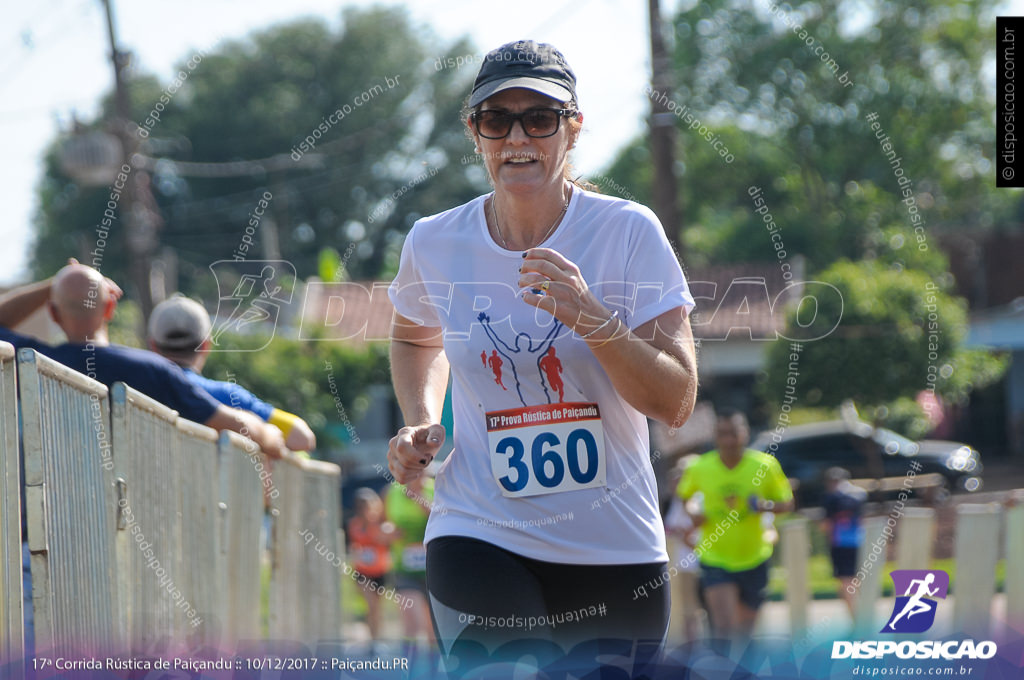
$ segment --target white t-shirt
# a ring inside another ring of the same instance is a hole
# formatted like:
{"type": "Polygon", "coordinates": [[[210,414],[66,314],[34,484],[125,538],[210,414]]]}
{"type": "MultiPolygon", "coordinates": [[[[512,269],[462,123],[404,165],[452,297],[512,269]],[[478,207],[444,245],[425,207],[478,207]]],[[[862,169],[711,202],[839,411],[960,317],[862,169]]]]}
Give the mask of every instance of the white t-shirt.
{"type": "MultiPolygon", "coordinates": [[[[415,322],[443,330],[445,352],[453,373],[454,449],[437,473],[434,505],[445,510],[431,514],[425,540],[447,535],[474,537],[537,560],[575,564],[635,564],[667,561],[664,532],[658,508],[656,482],[649,458],[648,426],[645,417],[620,397],[586,343],[547,312],[534,308],[517,297],[522,251],[506,251],[489,236],[484,211],[485,195],[466,204],[416,222],[404,244],[399,272],[388,292],[397,312],[415,322]]],[[[656,216],[648,208],[629,201],[575,189],[561,224],[542,246],[556,250],[579,267],[591,290],[632,329],[673,309],[694,307],[685,278],[656,216]]]]}
{"type": "MultiPolygon", "coordinates": [[[[699,572],[699,561],[693,549],[678,534],[691,531],[694,527],[693,517],[687,512],[682,499],[676,497],[671,500],[669,510],[664,520],[667,533],[671,534],[668,539],[675,543],[675,556],[677,569],[684,572],[699,572]]],[[[695,541],[695,545],[699,543],[699,529],[695,541]]]]}

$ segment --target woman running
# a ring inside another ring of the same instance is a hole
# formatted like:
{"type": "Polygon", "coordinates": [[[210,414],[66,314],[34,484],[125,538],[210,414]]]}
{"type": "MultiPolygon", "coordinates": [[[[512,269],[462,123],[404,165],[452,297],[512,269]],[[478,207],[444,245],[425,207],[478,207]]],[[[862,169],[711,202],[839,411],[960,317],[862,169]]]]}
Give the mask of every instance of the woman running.
{"type": "Polygon", "coordinates": [[[575,76],[561,53],[550,45],[524,40],[502,46],[485,57],[467,104],[466,123],[495,190],[447,212],[418,220],[405,240],[398,274],[389,292],[397,312],[392,331],[392,379],[406,424],[389,443],[389,470],[403,483],[421,475],[447,437],[439,422],[450,373],[453,382],[454,450],[441,467],[435,482],[435,502],[447,511],[431,515],[426,534],[428,593],[437,636],[445,656],[500,655],[499,646],[540,640],[530,650],[564,650],[602,637],[660,646],[668,623],[669,587],[635,598],[634,588],[661,576],[668,558],[649,452],[647,416],[678,428],[692,412],[697,386],[695,354],[688,314],[694,304],[678,262],[655,215],[643,205],[590,192],[571,180],[567,156],[579,138],[583,117],[578,108],[575,76]]]}

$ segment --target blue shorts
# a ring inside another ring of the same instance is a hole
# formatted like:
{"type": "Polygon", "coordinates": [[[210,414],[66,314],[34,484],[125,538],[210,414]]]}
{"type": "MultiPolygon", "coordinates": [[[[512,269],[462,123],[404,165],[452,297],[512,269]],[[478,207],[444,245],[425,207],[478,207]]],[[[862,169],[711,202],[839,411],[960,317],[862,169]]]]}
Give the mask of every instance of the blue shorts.
{"type": "Polygon", "coordinates": [[[768,582],[768,559],[752,569],[740,571],[730,571],[722,568],[701,564],[701,587],[704,589],[725,583],[735,583],[739,589],[740,601],[749,608],[754,610],[758,609],[764,600],[768,582]]]}

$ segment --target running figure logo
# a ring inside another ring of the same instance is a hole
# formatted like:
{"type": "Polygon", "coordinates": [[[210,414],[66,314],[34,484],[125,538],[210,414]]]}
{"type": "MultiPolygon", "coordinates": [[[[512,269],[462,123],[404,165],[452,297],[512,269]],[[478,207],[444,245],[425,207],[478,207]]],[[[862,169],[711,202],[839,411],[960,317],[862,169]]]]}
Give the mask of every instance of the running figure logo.
{"type": "Polygon", "coordinates": [[[295,268],[290,262],[261,260],[244,261],[222,260],[209,265],[218,285],[218,306],[214,324],[210,334],[211,351],[225,351],[222,342],[222,336],[226,333],[234,335],[235,342],[244,345],[230,351],[255,351],[265,348],[273,337],[283,309],[291,303],[293,294],[286,282],[295,280],[295,268]]]}
{"type": "Polygon", "coordinates": [[[489,365],[495,377],[495,383],[503,388],[503,390],[507,391],[507,387],[505,387],[502,381],[502,372],[501,368],[504,362],[502,360],[498,355],[496,350],[492,350],[490,358],[487,357],[486,351],[481,352],[481,359],[485,368],[489,365]]]}
{"type": "Polygon", "coordinates": [[[553,390],[558,392],[559,402],[564,401],[564,385],[561,379],[561,374],[563,370],[560,360],[557,358],[554,346],[551,346],[543,357],[539,360],[538,364],[543,374],[547,378],[547,382],[553,390]]]}
{"type": "MultiPolygon", "coordinates": [[[[521,373],[513,358],[523,355],[532,354],[538,357],[536,363],[541,385],[548,403],[552,403],[552,395],[548,393],[549,388],[558,393],[559,402],[563,400],[564,387],[561,378],[562,367],[560,360],[556,357],[553,342],[564,326],[556,320],[545,338],[537,343],[524,332],[518,332],[510,344],[505,342],[490,325],[490,317],[482,311],[477,318],[494,347],[489,359],[485,359],[485,366],[489,365],[495,376],[495,383],[505,389],[509,389],[502,383],[502,367],[507,363],[510,369],[518,397],[523,406],[528,406],[521,391],[521,373]]],[[[486,350],[480,355],[483,360],[486,356],[486,350]]]]}
{"type": "Polygon", "coordinates": [[[892,615],[880,633],[921,633],[926,631],[933,625],[937,608],[936,598],[945,599],[948,591],[949,577],[945,571],[937,570],[895,570],[891,573],[896,593],[903,593],[902,597],[897,595],[892,615]]]}

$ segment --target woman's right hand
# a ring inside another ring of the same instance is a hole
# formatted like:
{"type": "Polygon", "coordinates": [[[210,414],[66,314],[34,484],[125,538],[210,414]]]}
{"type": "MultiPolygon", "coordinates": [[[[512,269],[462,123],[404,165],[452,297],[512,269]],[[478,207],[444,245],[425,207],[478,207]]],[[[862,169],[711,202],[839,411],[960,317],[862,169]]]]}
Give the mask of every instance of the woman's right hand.
{"type": "Polygon", "coordinates": [[[421,476],[426,467],[433,459],[445,441],[446,431],[442,425],[434,423],[416,426],[405,426],[390,440],[388,455],[388,467],[395,480],[402,484],[406,483],[421,476]]]}

